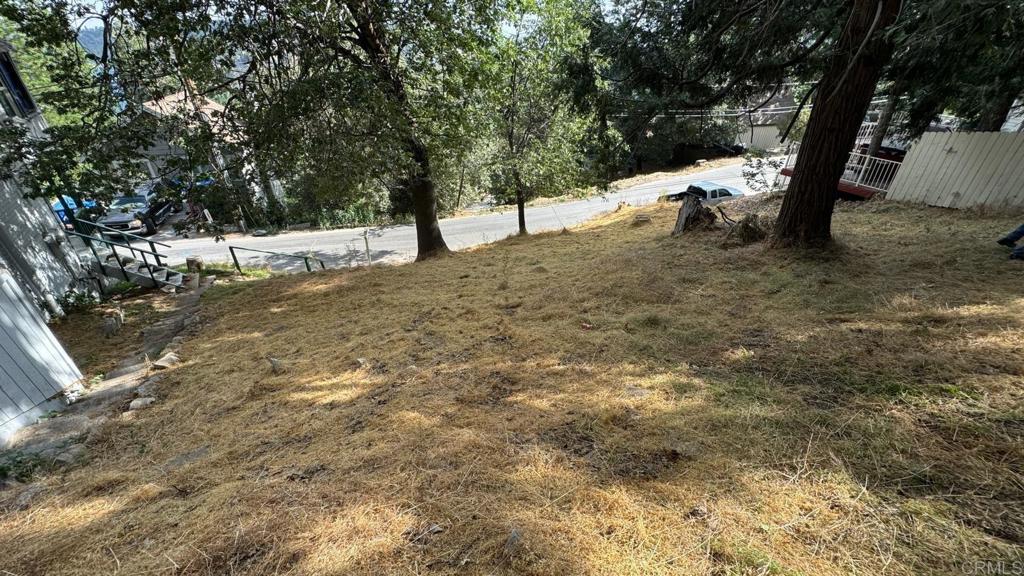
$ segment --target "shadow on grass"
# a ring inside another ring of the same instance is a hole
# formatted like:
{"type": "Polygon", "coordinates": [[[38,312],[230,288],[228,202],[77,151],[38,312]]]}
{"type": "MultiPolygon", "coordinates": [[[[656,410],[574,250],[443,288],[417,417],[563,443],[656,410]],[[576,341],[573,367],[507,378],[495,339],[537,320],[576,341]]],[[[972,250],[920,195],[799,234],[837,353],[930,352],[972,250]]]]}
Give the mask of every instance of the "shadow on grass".
{"type": "Polygon", "coordinates": [[[159,385],[160,403],[133,419],[113,422],[92,442],[97,458],[61,481],[30,518],[15,512],[3,522],[0,547],[13,569],[47,571],[62,566],[143,571],[174,567],[182,573],[367,573],[427,569],[437,573],[808,573],[956,573],[966,561],[1021,558],[1021,414],[1015,400],[1022,371],[1019,278],[974,252],[955,267],[937,265],[951,253],[921,258],[917,212],[907,213],[905,227],[878,228],[870,211],[837,217],[850,245],[838,259],[790,258],[754,246],[721,252],[713,235],[666,239],[672,216],[662,209],[653,227],[631,228],[628,213],[570,235],[521,239],[415,266],[282,278],[243,285],[205,302],[213,323],[185,351],[186,362],[159,385]],[[273,374],[267,355],[279,361],[285,372],[273,374]]]}

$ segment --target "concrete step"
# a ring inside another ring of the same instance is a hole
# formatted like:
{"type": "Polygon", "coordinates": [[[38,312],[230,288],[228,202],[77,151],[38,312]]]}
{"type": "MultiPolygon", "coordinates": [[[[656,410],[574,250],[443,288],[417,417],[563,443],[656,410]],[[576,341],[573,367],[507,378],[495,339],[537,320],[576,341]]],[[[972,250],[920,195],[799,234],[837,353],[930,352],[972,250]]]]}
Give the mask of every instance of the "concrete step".
{"type": "Polygon", "coordinates": [[[150,288],[166,286],[181,287],[184,282],[183,274],[157,265],[146,265],[136,261],[124,265],[123,269],[113,262],[103,264],[103,274],[117,278],[122,278],[137,285],[150,288]]]}

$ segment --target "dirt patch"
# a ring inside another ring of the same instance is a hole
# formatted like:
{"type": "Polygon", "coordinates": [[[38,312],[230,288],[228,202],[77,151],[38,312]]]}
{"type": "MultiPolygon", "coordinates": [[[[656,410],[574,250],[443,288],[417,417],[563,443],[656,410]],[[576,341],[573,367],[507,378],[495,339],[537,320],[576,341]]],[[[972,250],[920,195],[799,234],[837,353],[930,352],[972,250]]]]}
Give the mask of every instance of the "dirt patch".
{"type": "Polygon", "coordinates": [[[174,296],[158,291],[133,295],[127,298],[108,301],[94,307],[72,313],[51,325],[51,329],[67,350],[88,380],[109,373],[127,356],[143,349],[143,330],[162,319],[174,309],[174,296]],[[124,323],[117,334],[107,337],[103,330],[104,318],[118,310],[123,311],[124,323]]]}

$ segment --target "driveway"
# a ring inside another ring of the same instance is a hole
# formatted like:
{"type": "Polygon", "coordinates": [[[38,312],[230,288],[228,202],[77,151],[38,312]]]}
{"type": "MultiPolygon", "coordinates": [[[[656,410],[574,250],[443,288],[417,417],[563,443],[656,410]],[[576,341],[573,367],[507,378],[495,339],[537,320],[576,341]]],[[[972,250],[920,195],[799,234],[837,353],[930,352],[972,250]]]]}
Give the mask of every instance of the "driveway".
{"type": "MultiPolygon", "coordinates": [[[[172,246],[158,250],[173,264],[182,264],[187,256],[201,256],[205,262],[227,262],[231,260],[227,245],[293,254],[311,254],[325,261],[328,267],[342,267],[366,264],[366,252],[363,234],[367,233],[373,262],[399,263],[414,260],[416,253],[416,238],[413,224],[379,228],[357,228],[293,232],[264,237],[230,235],[226,241],[215,242],[213,238],[171,239],[159,238],[172,246]]],[[[751,193],[741,175],[741,164],[736,164],[638,185],[601,197],[527,208],[526,221],[530,232],[557,230],[577,224],[612,210],[621,202],[636,206],[652,203],[662,194],[683,191],[691,183],[702,180],[709,180],[751,193]]],[[[502,239],[518,232],[517,213],[514,209],[500,213],[488,213],[444,219],[440,223],[444,238],[451,249],[457,250],[502,239]]],[[[304,268],[302,260],[264,254],[239,251],[239,259],[242,264],[256,266],[270,264],[273,269],[297,271],[304,268]]]]}

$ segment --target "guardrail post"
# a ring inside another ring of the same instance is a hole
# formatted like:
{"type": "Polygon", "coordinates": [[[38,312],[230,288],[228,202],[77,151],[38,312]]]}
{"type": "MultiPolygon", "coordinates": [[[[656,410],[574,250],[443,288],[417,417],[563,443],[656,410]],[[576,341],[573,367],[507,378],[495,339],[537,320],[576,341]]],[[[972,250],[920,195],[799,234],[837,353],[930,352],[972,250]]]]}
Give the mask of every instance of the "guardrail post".
{"type": "Polygon", "coordinates": [[[307,270],[307,272],[312,272],[312,269],[309,262],[309,258],[307,257],[303,257],[304,263],[307,270]]]}
{"type": "Polygon", "coordinates": [[[150,247],[151,252],[153,252],[154,256],[157,266],[163,266],[163,265],[160,259],[160,256],[157,251],[153,242],[153,241],[149,240],[148,242],[150,247]]]}
{"type": "Polygon", "coordinates": [[[117,254],[115,246],[112,244],[110,244],[111,251],[119,267],[122,272],[123,277],[125,281],[129,281],[129,279],[119,255],[117,254]]]}
{"type": "Polygon", "coordinates": [[[229,250],[236,269],[241,276],[242,272],[235,252],[235,248],[233,246],[229,246],[229,250]]]}
{"type": "Polygon", "coordinates": [[[318,259],[319,262],[322,270],[326,270],[325,264],[323,260],[320,260],[318,259]]]}
{"type": "Polygon", "coordinates": [[[145,252],[141,252],[143,262],[146,267],[152,282],[153,282],[154,288],[158,288],[159,286],[157,282],[153,273],[152,268],[149,264],[146,258],[145,252]]]}
{"type": "Polygon", "coordinates": [[[91,241],[86,243],[93,254],[96,260],[100,266],[100,272],[103,273],[103,263],[91,241]]]}

